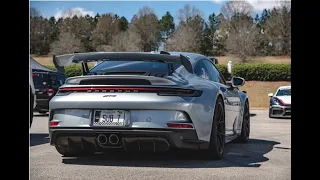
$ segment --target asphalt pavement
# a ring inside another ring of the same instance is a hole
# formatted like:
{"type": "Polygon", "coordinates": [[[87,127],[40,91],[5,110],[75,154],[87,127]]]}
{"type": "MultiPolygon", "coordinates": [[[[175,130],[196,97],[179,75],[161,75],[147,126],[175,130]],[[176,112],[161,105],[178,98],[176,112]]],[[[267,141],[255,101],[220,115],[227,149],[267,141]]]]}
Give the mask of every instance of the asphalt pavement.
{"type": "Polygon", "coordinates": [[[30,179],[33,180],[87,180],[91,179],[98,180],[114,180],[118,179],[137,180],[151,180],[155,179],[168,180],[225,180],[229,179],[236,180],[287,180],[291,179],[291,119],[268,119],[268,111],[264,110],[251,110],[251,131],[249,143],[247,144],[230,143],[226,145],[226,151],[224,159],[220,161],[205,160],[196,158],[192,152],[185,151],[168,153],[135,154],[125,153],[97,155],[92,157],[74,158],[67,158],[63,157],[56,151],[54,147],[49,145],[47,140],[44,138],[48,136],[48,116],[35,114],[33,123],[30,132],[30,179]]]}

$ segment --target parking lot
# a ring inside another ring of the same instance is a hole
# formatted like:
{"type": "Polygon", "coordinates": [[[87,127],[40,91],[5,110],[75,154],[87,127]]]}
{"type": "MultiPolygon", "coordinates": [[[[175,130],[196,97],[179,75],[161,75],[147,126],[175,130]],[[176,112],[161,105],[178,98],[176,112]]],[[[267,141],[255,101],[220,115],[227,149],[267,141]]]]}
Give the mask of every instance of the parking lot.
{"type": "Polygon", "coordinates": [[[238,179],[248,180],[267,179],[282,180],[291,179],[291,119],[268,119],[268,110],[251,110],[251,130],[250,139],[248,144],[243,144],[231,143],[226,145],[226,151],[224,160],[220,161],[203,160],[195,157],[193,152],[182,152],[146,154],[137,154],[123,153],[107,155],[95,155],[94,157],[78,158],[63,158],[44,138],[48,136],[48,117],[36,114],[30,131],[31,135],[30,144],[30,179],[35,180],[39,180],[86,179],[128,179],[132,180],[137,179],[141,180],[162,179],[188,180],[201,179],[215,180],[238,179]]]}

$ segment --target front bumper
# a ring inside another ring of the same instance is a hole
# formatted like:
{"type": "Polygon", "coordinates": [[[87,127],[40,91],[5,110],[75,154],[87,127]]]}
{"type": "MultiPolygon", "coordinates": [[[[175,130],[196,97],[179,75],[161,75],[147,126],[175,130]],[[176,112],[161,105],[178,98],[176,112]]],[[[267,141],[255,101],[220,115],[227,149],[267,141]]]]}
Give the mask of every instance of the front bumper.
{"type": "Polygon", "coordinates": [[[113,148],[123,149],[129,151],[166,151],[172,148],[197,149],[206,149],[208,146],[208,142],[204,141],[198,140],[195,129],[157,129],[127,128],[123,129],[87,128],[65,128],[57,127],[55,128],[51,127],[49,132],[51,145],[68,146],[72,148],[92,148],[96,151],[99,152],[103,151],[107,149],[113,148]],[[99,134],[103,134],[107,136],[114,134],[118,135],[120,141],[118,145],[114,146],[107,146],[101,147],[97,142],[97,137],[99,134]]]}
{"type": "Polygon", "coordinates": [[[280,106],[272,105],[274,106],[270,106],[270,117],[291,117],[291,106],[280,106]]]}

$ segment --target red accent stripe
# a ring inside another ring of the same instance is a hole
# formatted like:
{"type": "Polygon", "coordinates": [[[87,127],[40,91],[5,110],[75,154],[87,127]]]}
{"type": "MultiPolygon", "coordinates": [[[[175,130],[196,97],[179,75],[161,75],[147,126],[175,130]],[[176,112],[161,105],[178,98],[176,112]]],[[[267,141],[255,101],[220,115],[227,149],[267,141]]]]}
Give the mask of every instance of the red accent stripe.
{"type": "Polygon", "coordinates": [[[192,124],[182,123],[167,123],[167,126],[173,128],[193,128],[193,125],[192,124]]]}
{"type": "Polygon", "coordinates": [[[290,104],[284,103],[281,99],[277,98],[283,105],[292,105],[290,104]]]}

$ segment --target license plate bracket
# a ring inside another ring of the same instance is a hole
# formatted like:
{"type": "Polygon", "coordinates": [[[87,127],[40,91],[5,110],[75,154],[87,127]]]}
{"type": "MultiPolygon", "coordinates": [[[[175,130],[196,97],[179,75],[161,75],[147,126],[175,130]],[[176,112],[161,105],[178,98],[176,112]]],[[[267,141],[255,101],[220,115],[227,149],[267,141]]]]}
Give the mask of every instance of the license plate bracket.
{"type": "Polygon", "coordinates": [[[104,127],[120,127],[125,126],[125,111],[123,110],[95,110],[94,113],[93,126],[104,127]]]}

